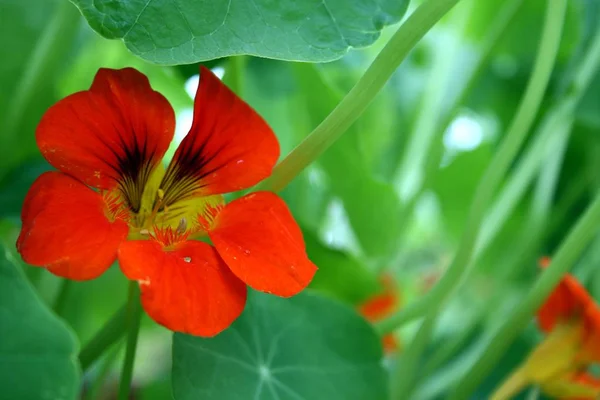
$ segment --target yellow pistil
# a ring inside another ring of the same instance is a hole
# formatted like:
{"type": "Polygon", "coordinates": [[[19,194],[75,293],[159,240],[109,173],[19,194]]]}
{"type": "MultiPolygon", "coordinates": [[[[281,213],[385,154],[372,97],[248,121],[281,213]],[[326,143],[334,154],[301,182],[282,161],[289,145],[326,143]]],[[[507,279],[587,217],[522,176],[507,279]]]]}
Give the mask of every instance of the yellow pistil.
{"type": "Polygon", "coordinates": [[[553,330],[531,353],[527,359],[495,392],[489,399],[494,400],[502,400],[512,398],[528,385],[533,384],[538,385],[546,394],[556,395],[555,391],[559,391],[567,397],[576,397],[581,391],[581,385],[574,382],[570,385],[566,378],[585,368],[585,360],[581,357],[582,353],[583,338],[585,331],[580,319],[576,319],[569,323],[556,326],[553,330]]]}

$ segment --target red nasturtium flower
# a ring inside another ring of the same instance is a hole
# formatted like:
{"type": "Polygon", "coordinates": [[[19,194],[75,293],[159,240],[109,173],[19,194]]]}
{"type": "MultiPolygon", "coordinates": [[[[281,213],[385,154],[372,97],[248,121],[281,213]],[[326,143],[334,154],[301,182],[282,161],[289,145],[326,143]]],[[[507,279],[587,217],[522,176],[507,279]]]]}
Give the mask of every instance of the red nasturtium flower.
{"type": "MultiPolygon", "coordinates": [[[[600,380],[587,372],[590,365],[600,362],[600,307],[581,284],[572,275],[566,275],[537,312],[539,328],[546,334],[545,338],[532,352],[527,359],[500,388],[493,399],[507,399],[528,384],[537,384],[545,394],[562,399],[596,399],[600,394],[600,380]]],[[[544,267],[549,264],[549,259],[545,258],[539,263],[544,267]]]]}
{"type": "Polygon", "coordinates": [[[27,263],[46,268],[56,275],[75,280],[86,280],[98,277],[118,258],[122,271],[128,278],[139,282],[144,309],[154,320],[172,330],[210,337],[227,328],[242,312],[246,299],[246,284],[257,290],[285,297],[299,293],[311,280],[317,268],[307,257],[301,232],[284,202],[274,193],[256,192],[225,204],[222,194],[248,188],[269,176],[279,156],[279,142],[265,121],[206,68],[201,68],[201,78],[195,100],[193,125],[177,150],[170,164],[165,168],[162,159],[174,135],[175,122],[174,111],[162,95],[152,90],[146,76],[131,68],[118,70],[100,69],[90,89],[68,96],[51,107],[44,115],[36,131],[36,140],[42,154],[58,171],[44,173],[32,185],[22,208],[22,229],[17,242],[18,250],[27,263]],[[215,247],[196,239],[207,235],[215,247]]]}
{"type": "MultiPolygon", "coordinates": [[[[379,321],[393,314],[398,308],[400,304],[400,299],[396,285],[392,277],[386,274],[381,277],[382,288],[382,292],[368,299],[363,303],[358,306],[358,312],[365,317],[365,319],[371,322],[379,321]]],[[[382,337],[382,343],[384,351],[389,354],[396,352],[400,348],[396,337],[392,334],[388,334],[382,337]]]]}

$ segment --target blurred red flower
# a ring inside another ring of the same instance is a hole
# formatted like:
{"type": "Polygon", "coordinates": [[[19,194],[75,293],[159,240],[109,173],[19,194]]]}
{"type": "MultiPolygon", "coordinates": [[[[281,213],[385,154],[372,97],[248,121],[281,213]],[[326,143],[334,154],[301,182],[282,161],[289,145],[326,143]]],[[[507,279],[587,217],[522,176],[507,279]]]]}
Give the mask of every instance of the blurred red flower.
{"type": "MultiPolygon", "coordinates": [[[[395,312],[400,305],[400,299],[398,289],[392,277],[386,274],[381,277],[381,281],[383,290],[358,306],[358,312],[371,322],[377,322],[389,316],[395,312]]],[[[383,350],[388,354],[395,352],[399,349],[399,343],[393,334],[388,334],[382,337],[383,350]]]]}
{"type": "MultiPolygon", "coordinates": [[[[600,362],[600,308],[582,285],[572,275],[566,275],[549,296],[537,312],[538,326],[546,335],[544,340],[531,352],[527,359],[500,388],[491,399],[502,399],[509,398],[529,383],[538,385],[545,394],[562,399],[592,400],[600,396],[600,381],[592,375],[586,372],[591,364],[600,362]]],[[[550,264],[550,259],[545,257],[540,260],[540,265],[544,268],[550,264]]]]}

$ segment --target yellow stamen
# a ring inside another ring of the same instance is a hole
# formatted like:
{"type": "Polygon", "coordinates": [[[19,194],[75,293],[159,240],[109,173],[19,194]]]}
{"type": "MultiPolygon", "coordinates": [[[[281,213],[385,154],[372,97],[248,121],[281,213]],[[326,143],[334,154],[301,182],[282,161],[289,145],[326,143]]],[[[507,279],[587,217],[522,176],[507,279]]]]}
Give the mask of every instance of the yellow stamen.
{"type": "MultiPolygon", "coordinates": [[[[583,324],[577,319],[569,323],[556,326],[553,330],[531,353],[527,359],[494,393],[491,397],[492,400],[500,400],[509,399],[516,395],[529,384],[538,384],[547,394],[554,395],[547,390],[555,386],[557,382],[578,371],[584,366],[580,356],[582,349],[584,330],[583,324]]],[[[560,385],[561,389],[569,385],[560,385]]]]}

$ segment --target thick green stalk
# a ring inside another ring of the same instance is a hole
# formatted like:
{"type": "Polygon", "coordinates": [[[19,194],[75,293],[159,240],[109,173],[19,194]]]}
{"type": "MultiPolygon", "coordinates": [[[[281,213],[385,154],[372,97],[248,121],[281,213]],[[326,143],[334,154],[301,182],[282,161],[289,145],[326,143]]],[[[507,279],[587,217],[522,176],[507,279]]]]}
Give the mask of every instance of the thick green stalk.
{"type": "Polygon", "coordinates": [[[552,259],[551,265],[545,269],[530,291],[496,332],[487,348],[467,372],[462,379],[450,399],[455,400],[468,399],[481,381],[489,372],[513,341],[530,321],[532,316],[576,261],[586,247],[590,243],[597,233],[600,225],[600,195],[598,195],[563,242],[552,259]]]}
{"type": "Polygon", "coordinates": [[[85,400],[96,400],[101,399],[102,395],[102,390],[108,376],[113,366],[117,359],[123,344],[124,343],[120,342],[104,357],[99,367],[98,372],[95,376],[93,382],[90,386],[89,390],[85,396],[85,400]]]}
{"type": "Polygon", "coordinates": [[[126,346],[126,352],[122,369],[118,395],[118,400],[128,400],[133,376],[134,365],[140,326],[142,310],[139,298],[140,295],[137,281],[131,281],[129,284],[129,289],[127,311],[127,330],[128,332],[126,346]]]}
{"type": "Polygon", "coordinates": [[[231,90],[235,92],[238,96],[243,97],[243,94],[245,86],[245,70],[247,61],[247,57],[243,56],[236,56],[228,58],[225,74],[223,80],[231,90]]]}
{"type": "Polygon", "coordinates": [[[54,302],[53,309],[56,314],[60,316],[63,316],[65,306],[66,306],[69,295],[70,289],[72,286],[72,281],[68,279],[62,279],[54,302]]]}
{"type": "Polygon", "coordinates": [[[483,249],[492,241],[495,235],[507,218],[511,211],[522,196],[537,171],[543,163],[544,153],[541,149],[549,139],[549,137],[555,137],[552,144],[561,145],[568,135],[576,107],[586,91],[600,65],[600,29],[595,35],[588,50],[574,73],[568,92],[557,100],[544,119],[540,126],[539,133],[517,170],[495,203],[487,219],[477,247],[483,249]]]}
{"type": "Polygon", "coordinates": [[[103,353],[120,339],[125,333],[127,329],[127,306],[125,305],[117,311],[101,329],[85,346],[80,353],[79,358],[82,369],[85,372],[103,353]]]}
{"type": "Polygon", "coordinates": [[[477,189],[471,206],[466,228],[453,261],[447,272],[432,291],[431,307],[419,331],[403,357],[403,362],[398,374],[399,379],[396,391],[397,398],[405,398],[412,388],[417,364],[428,341],[437,316],[445,301],[459,285],[472,260],[477,238],[480,232],[486,209],[489,203],[517,154],[531,127],[538,112],[552,72],[559,46],[566,9],[567,0],[548,0],[548,4],[541,41],[535,64],[522,101],[503,141],[499,149],[486,170],[477,189]]]}
{"type": "Polygon", "coordinates": [[[330,146],[353,124],[383,87],[397,68],[416,44],[459,0],[425,0],[400,27],[378,55],[362,77],[344,98],[320,125],[284,159],[274,168],[272,176],[259,185],[259,189],[264,190],[280,191],[307,166],[315,160],[330,146]]]}
{"type": "Polygon", "coordinates": [[[571,118],[576,104],[572,99],[560,102],[550,110],[539,126],[533,138],[515,167],[513,172],[487,213],[482,229],[477,241],[474,258],[476,258],[487,249],[510,216],[525,194],[547,158],[554,154],[561,142],[565,142],[570,134],[570,129],[564,126],[564,121],[571,118]]]}

